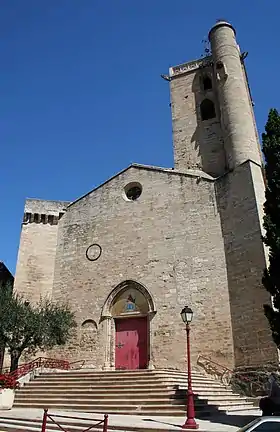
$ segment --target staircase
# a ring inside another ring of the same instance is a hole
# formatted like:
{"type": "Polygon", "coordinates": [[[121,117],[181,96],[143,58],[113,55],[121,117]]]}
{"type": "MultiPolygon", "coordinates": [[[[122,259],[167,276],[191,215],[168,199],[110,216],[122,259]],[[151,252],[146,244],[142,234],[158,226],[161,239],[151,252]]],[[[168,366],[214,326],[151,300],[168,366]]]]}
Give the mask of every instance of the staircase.
{"type": "MultiPolygon", "coordinates": [[[[165,370],[119,371],[98,372],[94,371],[65,371],[57,373],[43,373],[16,392],[14,408],[43,408],[47,407],[53,410],[71,410],[76,411],[115,414],[125,414],[151,416],[184,416],[186,411],[186,394],[187,378],[186,373],[165,370]]],[[[255,409],[254,405],[246,398],[232,392],[230,388],[224,386],[220,383],[198,372],[193,372],[193,390],[195,394],[195,402],[196,414],[197,418],[208,417],[223,411],[238,411],[255,409]]]]}

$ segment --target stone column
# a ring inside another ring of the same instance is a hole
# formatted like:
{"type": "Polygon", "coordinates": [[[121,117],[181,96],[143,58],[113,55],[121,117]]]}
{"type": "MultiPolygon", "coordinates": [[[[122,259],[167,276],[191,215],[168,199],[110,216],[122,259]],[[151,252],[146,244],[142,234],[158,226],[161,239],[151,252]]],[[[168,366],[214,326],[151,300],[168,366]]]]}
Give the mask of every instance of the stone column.
{"type": "Polygon", "coordinates": [[[148,345],[149,351],[149,358],[148,369],[150,370],[154,370],[155,368],[153,360],[153,333],[152,329],[153,329],[152,319],[154,315],[151,313],[150,312],[148,316],[149,332],[149,347],[148,345]]]}
{"type": "Polygon", "coordinates": [[[111,368],[111,363],[110,359],[111,355],[111,318],[110,316],[106,316],[103,322],[104,330],[105,352],[105,356],[103,370],[110,370],[111,368]]]}
{"type": "Polygon", "coordinates": [[[110,362],[111,370],[115,370],[115,336],[116,338],[115,329],[115,324],[114,319],[111,319],[110,328],[110,336],[111,334],[110,341],[110,362]]]}

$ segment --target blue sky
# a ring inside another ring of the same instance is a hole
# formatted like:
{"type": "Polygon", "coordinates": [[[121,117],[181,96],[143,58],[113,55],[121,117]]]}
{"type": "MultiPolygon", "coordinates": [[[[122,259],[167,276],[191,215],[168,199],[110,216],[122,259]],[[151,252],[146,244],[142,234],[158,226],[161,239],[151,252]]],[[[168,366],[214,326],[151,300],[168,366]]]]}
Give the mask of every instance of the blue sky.
{"type": "Polygon", "coordinates": [[[249,51],[247,65],[259,131],[262,132],[270,106],[279,108],[280,93],[279,74],[280,67],[278,38],[280,4],[276,0],[258,1],[235,0],[234,2],[177,0],[173,2],[160,0],[0,0],[1,11],[0,18],[0,127],[1,149],[0,190],[0,258],[14,273],[25,197],[61,200],[74,200],[132,162],[165,166],[173,166],[170,107],[168,84],[160,78],[160,74],[169,72],[167,67],[200,57],[203,52],[202,40],[207,37],[208,31],[218,18],[228,19],[236,28],[242,51],[249,51]]]}

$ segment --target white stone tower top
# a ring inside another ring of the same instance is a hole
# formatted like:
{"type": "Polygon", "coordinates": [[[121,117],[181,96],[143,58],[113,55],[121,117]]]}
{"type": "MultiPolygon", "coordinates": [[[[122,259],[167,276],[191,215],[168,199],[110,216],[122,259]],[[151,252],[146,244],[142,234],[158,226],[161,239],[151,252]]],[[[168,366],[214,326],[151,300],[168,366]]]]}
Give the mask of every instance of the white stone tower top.
{"type": "Polygon", "coordinates": [[[244,66],[242,62],[240,50],[235,37],[236,33],[234,27],[229,23],[225,21],[218,21],[212,28],[209,33],[217,91],[219,100],[221,121],[221,125],[223,132],[224,145],[228,168],[233,169],[247,160],[251,160],[261,166],[261,156],[257,134],[255,126],[253,109],[248,87],[244,66]]]}

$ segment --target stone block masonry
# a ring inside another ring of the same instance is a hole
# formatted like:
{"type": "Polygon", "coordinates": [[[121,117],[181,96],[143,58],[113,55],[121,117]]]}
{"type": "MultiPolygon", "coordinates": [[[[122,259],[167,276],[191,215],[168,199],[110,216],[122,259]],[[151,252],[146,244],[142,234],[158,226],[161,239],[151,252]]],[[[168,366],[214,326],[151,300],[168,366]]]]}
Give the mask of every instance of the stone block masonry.
{"type": "Polygon", "coordinates": [[[187,304],[193,305],[195,316],[193,328],[193,359],[203,352],[232,366],[233,351],[231,323],[224,250],[219,214],[216,206],[214,185],[213,181],[182,174],[172,171],[132,167],[98,189],[71,205],[59,223],[53,294],[54,300],[67,299],[76,311],[80,332],[77,342],[72,343],[65,355],[75,357],[82,355],[100,368],[104,363],[104,344],[106,340],[106,330],[101,319],[101,312],[106,298],[119,283],[126,280],[134,280],[144,285],[153,297],[158,311],[150,324],[152,350],[151,355],[154,366],[185,368],[185,332],[180,315],[181,308],[187,304]],[[129,202],[122,197],[125,185],[136,181],[142,185],[142,194],[137,201],[129,202]],[[89,318],[95,321],[97,328],[94,332],[95,342],[86,343],[82,335],[82,323],[89,318]],[[93,243],[98,243],[102,248],[102,255],[94,263],[86,259],[86,248],[93,243]]]}
{"type": "Polygon", "coordinates": [[[36,200],[37,199],[28,199],[25,205],[17,264],[15,283],[14,287],[16,292],[23,295],[29,300],[33,302],[37,302],[43,297],[52,295],[52,288],[57,239],[58,223],[59,219],[65,212],[68,202],[36,200]]]}
{"type": "Polygon", "coordinates": [[[271,302],[269,296],[261,283],[263,271],[266,265],[265,252],[261,237],[262,233],[262,207],[257,204],[264,201],[264,187],[261,167],[252,162],[248,161],[239,166],[235,171],[219,179],[216,184],[218,206],[222,224],[222,229],[225,248],[226,263],[233,333],[235,360],[236,367],[243,366],[260,366],[269,362],[278,362],[276,346],[272,341],[271,333],[263,311],[263,304],[271,302]]]}

